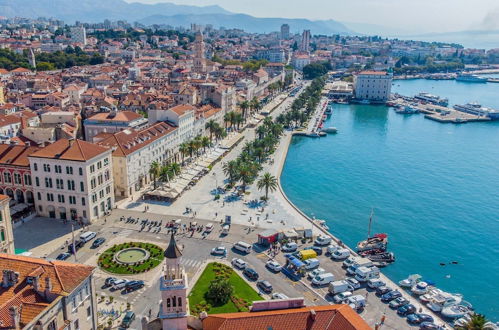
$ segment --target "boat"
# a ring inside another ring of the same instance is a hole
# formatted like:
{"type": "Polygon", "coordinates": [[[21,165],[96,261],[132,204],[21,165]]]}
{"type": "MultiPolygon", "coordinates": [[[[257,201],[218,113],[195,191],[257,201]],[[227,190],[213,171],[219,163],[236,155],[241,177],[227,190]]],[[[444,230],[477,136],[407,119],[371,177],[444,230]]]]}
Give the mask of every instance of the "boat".
{"type": "Polygon", "coordinates": [[[424,303],[427,303],[432,300],[432,298],[439,294],[441,294],[443,291],[437,288],[429,289],[427,293],[420,296],[419,297],[420,301],[424,303]]]}
{"type": "Polygon", "coordinates": [[[499,120],[499,110],[489,108],[481,106],[481,104],[474,102],[473,103],[469,103],[462,105],[454,105],[454,109],[463,112],[483,117],[487,117],[491,119],[492,120],[499,120]]]}
{"type": "Polygon", "coordinates": [[[411,292],[417,295],[422,295],[427,293],[429,289],[429,285],[427,282],[421,281],[417,283],[411,288],[411,292]]]}
{"type": "Polygon", "coordinates": [[[326,221],[324,220],[316,219],[312,220],[319,226],[325,229],[325,230],[329,230],[329,228],[326,224],[326,221]]]}
{"type": "Polygon", "coordinates": [[[429,93],[423,92],[420,93],[414,96],[415,99],[429,103],[440,106],[447,107],[448,105],[448,99],[446,98],[442,98],[438,96],[429,93]]]}
{"type": "Polygon", "coordinates": [[[421,275],[417,274],[413,274],[409,276],[407,277],[409,278],[400,281],[398,282],[399,286],[404,287],[411,287],[418,283],[422,277],[421,275]]]}
{"type": "Polygon", "coordinates": [[[489,80],[487,78],[478,76],[474,74],[464,73],[462,73],[458,75],[457,74],[456,81],[466,82],[479,83],[485,83],[489,80]]]}
{"type": "Polygon", "coordinates": [[[454,328],[461,327],[465,326],[471,319],[471,317],[472,313],[467,313],[462,317],[458,318],[453,324],[454,328]]]}
{"type": "Polygon", "coordinates": [[[451,305],[443,308],[441,312],[443,316],[448,318],[455,319],[463,317],[469,313],[470,309],[467,307],[461,304],[457,304],[455,305],[451,305]]]}
{"type": "Polygon", "coordinates": [[[365,99],[363,100],[362,100],[358,103],[363,104],[370,104],[370,101],[365,99]]]}
{"type": "Polygon", "coordinates": [[[403,106],[395,108],[395,112],[401,114],[415,114],[419,112],[419,109],[414,107],[408,106],[403,106]]]}
{"type": "Polygon", "coordinates": [[[383,252],[379,254],[375,254],[369,255],[367,257],[368,259],[374,262],[382,262],[391,263],[395,261],[395,257],[393,253],[394,252],[383,252]]]}
{"type": "Polygon", "coordinates": [[[324,128],[323,127],[322,132],[325,132],[331,134],[336,134],[338,131],[336,127],[327,127],[329,128],[324,128]]]}
{"type": "Polygon", "coordinates": [[[458,294],[452,294],[444,292],[441,293],[435,296],[427,303],[427,307],[433,311],[436,312],[441,312],[443,308],[461,303],[462,299],[462,296],[458,294]]]}
{"type": "Polygon", "coordinates": [[[357,245],[357,251],[359,252],[371,250],[378,250],[385,251],[387,247],[388,242],[388,238],[387,234],[383,233],[378,233],[371,237],[369,237],[365,240],[364,241],[360,241],[357,245]]]}
{"type": "Polygon", "coordinates": [[[374,266],[378,268],[382,268],[388,266],[389,263],[385,262],[375,261],[374,263],[373,261],[373,266],[374,266]]]}

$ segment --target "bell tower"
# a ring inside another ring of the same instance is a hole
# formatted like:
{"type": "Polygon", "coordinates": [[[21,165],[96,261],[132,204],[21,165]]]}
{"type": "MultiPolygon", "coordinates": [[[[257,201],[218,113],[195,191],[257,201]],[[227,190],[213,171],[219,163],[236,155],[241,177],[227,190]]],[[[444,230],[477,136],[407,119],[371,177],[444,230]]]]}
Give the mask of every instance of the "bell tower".
{"type": "Polygon", "coordinates": [[[162,304],[159,317],[162,321],[162,328],[165,330],[183,330],[187,329],[187,317],[188,311],[187,292],[188,282],[181,261],[182,254],[177,245],[175,240],[174,233],[172,232],[169,244],[164,253],[165,258],[164,273],[160,280],[160,287],[162,298],[162,304]]]}

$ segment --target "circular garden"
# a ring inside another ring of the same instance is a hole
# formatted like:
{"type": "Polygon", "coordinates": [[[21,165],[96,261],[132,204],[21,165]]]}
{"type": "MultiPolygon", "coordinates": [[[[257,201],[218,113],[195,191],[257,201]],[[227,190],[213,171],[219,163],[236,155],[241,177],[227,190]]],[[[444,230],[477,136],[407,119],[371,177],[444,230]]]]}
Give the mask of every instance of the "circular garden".
{"type": "Polygon", "coordinates": [[[116,274],[137,274],[149,271],[159,265],[164,258],[163,251],[159,246],[150,243],[138,242],[128,242],[113,246],[102,253],[98,260],[99,267],[108,272],[116,274]]]}

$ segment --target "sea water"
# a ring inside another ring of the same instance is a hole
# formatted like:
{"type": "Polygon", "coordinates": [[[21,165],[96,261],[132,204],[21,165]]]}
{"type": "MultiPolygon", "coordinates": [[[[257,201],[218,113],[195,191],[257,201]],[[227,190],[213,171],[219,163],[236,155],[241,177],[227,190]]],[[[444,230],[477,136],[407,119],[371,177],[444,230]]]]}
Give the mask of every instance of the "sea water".
{"type": "MultiPolygon", "coordinates": [[[[385,106],[363,105],[335,105],[332,117],[325,123],[325,127],[336,126],[340,133],[319,139],[293,137],[281,178],[283,188],[290,199],[308,215],[326,220],[331,232],[352,247],[367,236],[369,217],[372,207],[374,211],[373,233],[384,232],[389,234],[389,250],[395,253],[397,262],[383,269],[384,273],[396,282],[418,272],[426,279],[436,282],[436,286],[446,291],[463,294],[465,300],[471,302],[477,311],[495,321],[499,321],[499,257],[499,122],[452,124],[443,124],[426,119],[421,115],[402,115],[385,106]]],[[[393,91],[412,96],[424,90],[449,99],[451,104],[479,101],[488,106],[499,108],[499,84],[473,84],[450,81],[407,80],[394,82],[393,91]]]]}

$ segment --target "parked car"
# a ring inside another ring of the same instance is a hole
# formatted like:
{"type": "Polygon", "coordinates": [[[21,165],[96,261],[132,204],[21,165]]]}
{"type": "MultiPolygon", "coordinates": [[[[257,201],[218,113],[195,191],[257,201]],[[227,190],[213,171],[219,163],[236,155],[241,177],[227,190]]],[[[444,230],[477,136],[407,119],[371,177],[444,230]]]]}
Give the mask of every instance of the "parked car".
{"type": "Polygon", "coordinates": [[[298,249],[298,245],[296,243],[292,242],[288,243],[283,246],[282,247],[282,251],[285,252],[293,252],[297,250],[298,249]]]}
{"type": "Polygon", "coordinates": [[[70,253],[63,253],[59,254],[56,258],[56,260],[64,260],[68,259],[71,255],[70,253]]]}
{"type": "Polygon", "coordinates": [[[232,265],[239,269],[245,269],[247,267],[247,263],[241,259],[239,258],[233,258],[231,262],[232,265]]]}
{"type": "Polygon", "coordinates": [[[96,238],[90,247],[94,249],[99,247],[105,242],[105,238],[99,237],[100,238],[96,238]]]}
{"type": "Polygon", "coordinates": [[[321,247],[317,246],[314,245],[314,246],[304,248],[304,250],[311,250],[315,251],[317,255],[322,255],[323,253],[323,249],[321,247]]]}
{"type": "Polygon", "coordinates": [[[403,306],[402,306],[397,309],[397,312],[398,314],[403,316],[411,314],[417,311],[416,307],[412,304],[407,304],[403,306]]]}
{"type": "Polygon", "coordinates": [[[289,299],[289,297],[282,293],[273,293],[271,297],[271,299],[289,299]]]}
{"type": "Polygon", "coordinates": [[[282,267],[277,261],[271,260],[266,263],[266,267],[271,270],[275,272],[280,272],[282,269],[282,267]]]}
{"type": "Polygon", "coordinates": [[[113,277],[109,277],[105,279],[104,284],[105,287],[109,287],[113,285],[117,279],[118,278],[113,277]]]}
{"type": "Polygon", "coordinates": [[[360,288],[361,286],[360,282],[353,278],[347,278],[346,280],[353,289],[354,290],[356,290],[360,288]]]}
{"type": "Polygon", "coordinates": [[[326,272],[324,268],[319,267],[308,273],[308,278],[311,279],[312,279],[321,274],[324,274],[326,272]]]}
{"type": "Polygon", "coordinates": [[[394,308],[398,308],[407,304],[409,304],[409,302],[406,298],[402,297],[400,297],[393,300],[389,303],[389,307],[394,308]]]}
{"type": "Polygon", "coordinates": [[[243,274],[249,278],[249,279],[254,280],[258,280],[259,276],[257,272],[253,269],[248,267],[244,269],[243,274]]]}
{"type": "Polygon", "coordinates": [[[334,296],[333,299],[335,303],[339,304],[346,300],[348,297],[352,296],[352,292],[348,291],[346,291],[341,293],[340,293],[334,296]]]}
{"type": "Polygon", "coordinates": [[[322,235],[322,236],[317,237],[314,242],[314,245],[321,246],[325,246],[329,245],[332,241],[332,238],[329,236],[322,235]]]}
{"type": "Polygon", "coordinates": [[[423,322],[432,322],[434,321],[433,317],[427,314],[418,313],[414,313],[407,316],[407,319],[408,323],[413,324],[419,324],[423,322]]]}
{"type": "Polygon", "coordinates": [[[367,281],[367,286],[370,288],[375,289],[379,287],[386,286],[386,283],[378,278],[374,278],[376,279],[371,279],[367,281]]]}
{"type": "Polygon", "coordinates": [[[382,286],[377,288],[376,289],[376,294],[377,296],[381,296],[393,290],[393,289],[390,288],[386,286],[382,286]]]}
{"type": "Polygon", "coordinates": [[[144,281],[131,281],[127,283],[126,283],[125,287],[125,291],[128,292],[134,291],[140,289],[144,287],[144,281]]]}
{"type": "Polygon", "coordinates": [[[131,323],[134,321],[135,317],[135,313],[131,311],[128,311],[125,315],[122,321],[121,326],[121,327],[126,328],[130,327],[131,323]]]}
{"type": "Polygon", "coordinates": [[[319,266],[320,265],[320,261],[318,259],[314,258],[310,259],[308,259],[304,261],[305,267],[306,270],[310,270],[315,268],[319,266]]]}
{"type": "Polygon", "coordinates": [[[224,246],[220,246],[216,247],[211,250],[211,254],[214,255],[220,255],[225,256],[227,252],[226,247],[224,246]]]}
{"type": "Polygon", "coordinates": [[[445,328],[432,322],[422,322],[419,329],[422,330],[445,330],[445,328]]]}
{"type": "Polygon", "coordinates": [[[120,290],[124,288],[128,282],[127,280],[119,279],[113,283],[113,285],[112,289],[115,291],[120,290]]]}
{"type": "Polygon", "coordinates": [[[397,298],[402,297],[402,295],[398,290],[394,290],[392,291],[391,291],[382,295],[381,297],[381,301],[385,302],[389,302],[397,298]]]}
{"type": "Polygon", "coordinates": [[[271,293],[273,289],[272,285],[267,281],[266,280],[262,280],[257,282],[257,287],[258,287],[263,291],[266,293],[271,293]]]}

